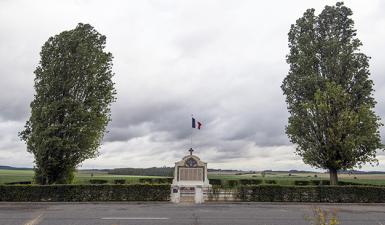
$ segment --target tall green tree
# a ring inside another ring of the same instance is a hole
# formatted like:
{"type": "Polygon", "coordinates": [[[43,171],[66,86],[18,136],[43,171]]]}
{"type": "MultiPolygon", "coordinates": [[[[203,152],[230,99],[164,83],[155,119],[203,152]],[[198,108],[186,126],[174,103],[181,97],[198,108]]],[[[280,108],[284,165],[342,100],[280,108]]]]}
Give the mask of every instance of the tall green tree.
{"type": "Polygon", "coordinates": [[[361,42],[356,36],[351,10],[339,2],[334,6],[326,6],[318,16],[314,15],[315,9],[309,9],[292,25],[288,36],[290,52],[287,56],[287,61],[290,66],[289,72],[281,87],[284,93],[290,115],[286,132],[292,143],[297,144],[296,153],[303,158],[304,162],[314,167],[329,170],[331,184],[338,184],[337,171],[349,169],[367,163],[376,164],[376,150],[384,148],[380,139],[379,128],[382,124],[379,117],[375,115],[374,108],[376,103],[372,95],[373,91],[373,82],[369,77],[369,57],[360,52],[361,42]]]}
{"type": "Polygon", "coordinates": [[[104,51],[106,41],[106,37],[97,32],[91,25],[79,23],[75,29],[63,32],[50,38],[43,46],[40,54],[41,58],[39,65],[34,72],[36,76],[34,85],[36,93],[31,105],[31,115],[24,128],[18,135],[27,143],[27,150],[33,154],[35,159],[35,181],[40,184],[71,183],[76,167],[85,160],[97,156],[99,146],[104,135],[105,129],[110,119],[110,104],[115,101],[116,92],[114,88],[112,66],[112,54],[104,51]]]}

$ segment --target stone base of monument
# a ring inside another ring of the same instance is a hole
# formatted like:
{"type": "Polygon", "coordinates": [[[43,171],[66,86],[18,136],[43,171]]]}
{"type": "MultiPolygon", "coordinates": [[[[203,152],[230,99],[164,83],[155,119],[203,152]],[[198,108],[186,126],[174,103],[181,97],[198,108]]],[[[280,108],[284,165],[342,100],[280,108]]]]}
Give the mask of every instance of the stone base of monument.
{"type": "Polygon", "coordinates": [[[184,185],[172,185],[172,188],[171,201],[175,203],[202,203],[208,200],[208,195],[209,187],[200,185],[190,185],[192,186],[184,185]]]}
{"type": "Polygon", "coordinates": [[[190,149],[190,155],[185,156],[181,161],[175,163],[174,176],[173,182],[171,186],[171,202],[178,203],[202,203],[208,199],[208,193],[211,186],[207,177],[207,163],[203,162],[196,156],[192,154],[193,149],[190,149]]]}

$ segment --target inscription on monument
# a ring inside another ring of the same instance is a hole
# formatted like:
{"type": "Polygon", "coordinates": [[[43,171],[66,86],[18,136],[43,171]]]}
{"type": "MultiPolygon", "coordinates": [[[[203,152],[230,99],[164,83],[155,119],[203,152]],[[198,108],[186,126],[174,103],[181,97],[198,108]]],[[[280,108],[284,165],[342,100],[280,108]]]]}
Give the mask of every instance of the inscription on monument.
{"type": "Polygon", "coordinates": [[[203,181],[203,168],[186,168],[180,167],[179,170],[179,180],[182,181],[203,181]]]}

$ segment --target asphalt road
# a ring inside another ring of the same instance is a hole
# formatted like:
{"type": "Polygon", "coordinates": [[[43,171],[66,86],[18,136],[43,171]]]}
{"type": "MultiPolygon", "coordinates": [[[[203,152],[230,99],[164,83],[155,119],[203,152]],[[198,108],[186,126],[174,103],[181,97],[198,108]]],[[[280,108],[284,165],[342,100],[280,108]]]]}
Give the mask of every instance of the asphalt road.
{"type": "Polygon", "coordinates": [[[310,204],[291,204],[269,203],[226,203],[220,204],[208,203],[200,205],[178,205],[170,203],[4,203],[0,203],[0,225],[98,225],[96,224],[120,225],[126,224],[131,225],[247,225],[251,224],[256,225],[307,225],[312,223],[304,218],[313,214],[312,210],[316,207],[320,207],[327,210],[336,210],[341,225],[385,225],[385,204],[367,204],[363,205],[353,204],[328,204],[324,205],[310,204]]]}

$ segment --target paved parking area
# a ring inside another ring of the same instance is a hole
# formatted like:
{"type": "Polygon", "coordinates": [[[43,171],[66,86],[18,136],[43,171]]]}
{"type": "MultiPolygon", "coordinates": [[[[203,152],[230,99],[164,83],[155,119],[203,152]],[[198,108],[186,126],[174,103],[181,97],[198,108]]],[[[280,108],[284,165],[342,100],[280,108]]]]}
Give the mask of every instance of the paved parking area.
{"type": "Polygon", "coordinates": [[[166,203],[47,203],[3,203],[0,203],[0,225],[94,225],[98,224],[119,225],[123,224],[132,225],[213,225],[247,225],[251,224],[256,225],[307,225],[312,223],[304,218],[312,215],[312,210],[316,207],[320,207],[327,210],[336,210],[337,214],[342,225],[385,225],[385,204],[307,204],[265,203],[208,203],[200,205],[190,205],[166,203]]]}

